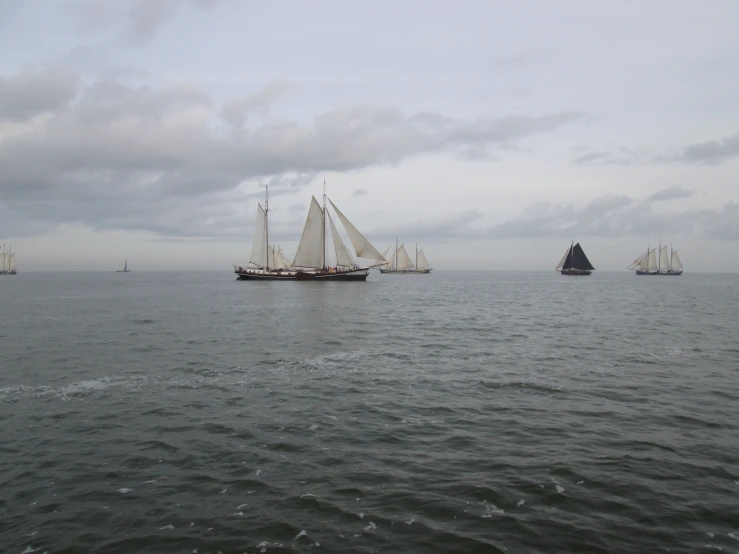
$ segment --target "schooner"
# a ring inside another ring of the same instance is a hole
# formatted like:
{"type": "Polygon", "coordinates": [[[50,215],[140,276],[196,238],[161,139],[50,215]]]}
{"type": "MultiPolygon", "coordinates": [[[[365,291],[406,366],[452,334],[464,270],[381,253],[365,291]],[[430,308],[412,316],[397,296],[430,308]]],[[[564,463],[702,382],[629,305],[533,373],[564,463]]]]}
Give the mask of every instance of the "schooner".
{"type": "Polygon", "coordinates": [[[396,244],[395,249],[390,258],[387,257],[387,253],[392,249],[392,246],[386,250],[385,257],[389,262],[380,268],[380,272],[384,274],[426,274],[430,273],[432,269],[422,250],[419,251],[416,242],[415,264],[411,261],[405,248],[404,244],[398,247],[398,242],[396,238],[396,244]]]}
{"type": "Polygon", "coordinates": [[[589,276],[595,269],[589,261],[582,248],[579,243],[574,244],[574,239],[571,246],[567,250],[554,271],[561,271],[561,275],[578,276],[589,276]]]}
{"type": "Polygon", "coordinates": [[[235,266],[234,270],[240,280],[346,280],[365,281],[371,268],[380,265],[386,265],[387,261],[358,230],[326,195],[324,183],[323,206],[319,204],[315,197],[312,198],[302,236],[292,263],[287,259],[280,247],[269,243],[268,213],[269,209],[267,188],[264,207],[258,202],[254,240],[249,262],[246,267],[235,266]],[[349,238],[357,257],[376,262],[370,265],[360,266],[352,257],[343,241],[327,207],[327,200],[342,224],[349,238]],[[330,229],[336,261],[336,266],[329,266],[327,247],[328,236],[327,225],[330,229]]]}
{"type": "Polygon", "coordinates": [[[16,275],[17,273],[15,258],[15,254],[10,247],[6,250],[3,244],[3,249],[0,253],[0,275],[16,275]]]}
{"type": "Polygon", "coordinates": [[[662,247],[660,243],[658,248],[659,252],[658,256],[655,249],[650,249],[649,244],[646,252],[640,255],[627,269],[634,270],[637,275],[647,275],[678,276],[683,273],[683,267],[678,252],[670,247],[670,254],[669,259],[667,253],[667,246],[662,247]]]}

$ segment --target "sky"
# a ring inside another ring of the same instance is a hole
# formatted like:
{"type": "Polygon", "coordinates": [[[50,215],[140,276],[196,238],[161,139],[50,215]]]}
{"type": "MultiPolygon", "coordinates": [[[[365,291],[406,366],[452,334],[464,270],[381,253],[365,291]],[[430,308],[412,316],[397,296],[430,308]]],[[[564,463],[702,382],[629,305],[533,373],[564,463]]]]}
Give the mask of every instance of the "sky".
{"type": "Polygon", "coordinates": [[[417,242],[437,269],[553,270],[572,240],[580,242],[596,269],[622,271],[650,245],[673,244],[688,272],[739,271],[739,11],[735,0],[623,2],[603,1],[382,0],[362,3],[337,0],[261,2],[246,0],[0,0],[0,243],[13,246],[19,270],[114,270],[126,259],[133,270],[225,269],[248,262],[257,208],[269,184],[270,239],[293,256],[314,194],[320,201],[325,179],[328,196],[381,253],[398,239],[412,250],[417,242]]]}

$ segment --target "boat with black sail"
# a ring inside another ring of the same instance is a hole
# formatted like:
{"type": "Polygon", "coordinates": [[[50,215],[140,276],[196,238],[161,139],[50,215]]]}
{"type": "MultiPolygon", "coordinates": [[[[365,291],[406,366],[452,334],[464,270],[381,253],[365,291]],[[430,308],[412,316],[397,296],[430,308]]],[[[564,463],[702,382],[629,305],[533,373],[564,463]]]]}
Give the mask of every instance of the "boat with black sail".
{"type": "Polygon", "coordinates": [[[319,204],[315,197],[312,197],[302,236],[293,261],[289,262],[280,247],[269,243],[269,215],[268,188],[266,195],[264,208],[258,203],[254,240],[248,266],[235,266],[234,270],[240,280],[320,280],[365,281],[371,268],[386,264],[387,261],[358,230],[326,195],[324,182],[323,206],[319,204]],[[353,259],[348,249],[345,245],[327,207],[327,202],[332,206],[333,210],[345,229],[358,259],[370,260],[375,263],[363,265],[353,259]],[[330,227],[336,265],[329,263],[327,226],[330,227]]]}
{"type": "Polygon", "coordinates": [[[124,264],[124,268],[121,270],[117,270],[118,273],[125,273],[130,272],[132,271],[128,269],[127,264],[127,259],[125,259],[124,264]]]}
{"type": "Polygon", "coordinates": [[[560,271],[562,275],[575,276],[589,276],[595,269],[588,259],[579,243],[575,244],[574,241],[564,254],[554,271],[560,271]]]}

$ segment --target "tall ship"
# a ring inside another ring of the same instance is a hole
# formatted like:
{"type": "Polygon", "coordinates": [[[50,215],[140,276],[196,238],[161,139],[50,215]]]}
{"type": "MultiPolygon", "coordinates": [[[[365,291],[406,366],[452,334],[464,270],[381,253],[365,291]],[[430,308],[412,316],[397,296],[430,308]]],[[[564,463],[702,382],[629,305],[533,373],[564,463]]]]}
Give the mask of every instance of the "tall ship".
{"type": "Polygon", "coordinates": [[[574,244],[574,241],[564,254],[554,271],[560,271],[562,275],[575,276],[589,276],[595,269],[588,259],[579,243],[574,244]]]}
{"type": "Polygon", "coordinates": [[[13,249],[9,247],[6,251],[4,244],[3,249],[0,253],[0,275],[16,275],[17,271],[15,259],[16,254],[11,250],[13,249]]]}
{"type": "Polygon", "coordinates": [[[418,246],[416,243],[415,256],[415,265],[411,260],[403,244],[398,247],[398,242],[396,238],[396,244],[394,250],[388,258],[388,253],[392,248],[392,246],[388,248],[384,256],[389,262],[380,268],[380,272],[384,274],[426,274],[430,273],[432,269],[422,250],[418,251],[418,246]]]}
{"type": "Polygon", "coordinates": [[[268,219],[269,205],[267,188],[264,207],[258,202],[254,239],[249,263],[246,267],[233,266],[239,280],[324,280],[365,281],[371,268],[386,264],[387,261],[358,230],[326,195],[324,183],[323,205],[319,204],[315,197],[312,198],[302,236],[292,263],[287,259],[279,245],[270,244],[268,219]],[[344,228],[358,259],[370,260],[375,263],[363,265],[353,259],[351,253],[344,243],[327,207],[327,200],[344,228]],[[329,226],[335,258],[335,266],[329,260],[327,227],[329,226]]]}
{"type": "Polygon", "coordinates": [[[683,267],[678,252],[670,247],[670,255],[668,258],[667,246],[662,247],[660,242],[658,247],[659,255],[656,249],[650,249],[649,244],[646,251],[639,256],[627,269],[635,271],[636,275],[680,276],[683,272],[683,267]]]}

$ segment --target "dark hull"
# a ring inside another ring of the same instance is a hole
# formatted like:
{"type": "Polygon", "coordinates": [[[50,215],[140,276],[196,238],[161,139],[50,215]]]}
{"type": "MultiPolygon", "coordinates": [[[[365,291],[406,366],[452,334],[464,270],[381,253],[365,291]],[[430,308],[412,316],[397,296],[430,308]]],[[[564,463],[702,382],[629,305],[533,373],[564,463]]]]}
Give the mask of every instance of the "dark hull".
{"type": "Polygon", "coordinates": [[[293,281],[366,281],[369,271],[366,269],[350,271],[336,272],[327,272],[317,271],[313,272],[297,271],[280,271],[246,270],[237,268],[235,271],[238,280],[259,280],[264,281],[268,280],[293,281]]]}
{"type": "Polygon", "coordinates": [[[16,269],[15,270],[5,272],[7,271],[0,272],[0,275],[16,275],[17,273],[16,269]]]}
{"type": "Polygon", "coordinates": [[[592,271],[591,270],[569,269],[564,269],[562,270],[561,271],[561,275],[572,276],[587,276],[591,275],[592,271]]]}
{"type": "Polygon", "coordinates": [[[429,274],[431,271],[430,267],[429,269],[419,270],[396,270],[380,269],[380,273],[385,274],[429,274]]]}
{"type": "Polygon", "coordinates": [[[662,272],[652,272],[636,271],[636,275],[662,276],[678,276],[682,275],[682,270],[678,271],[662,272]]]}

